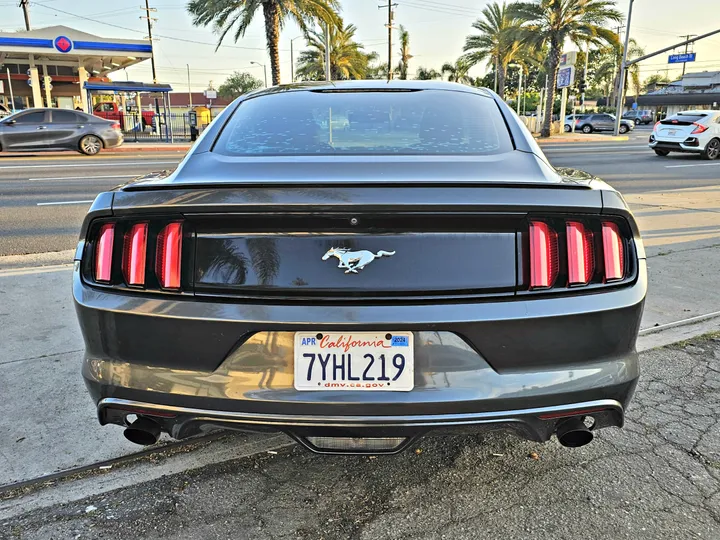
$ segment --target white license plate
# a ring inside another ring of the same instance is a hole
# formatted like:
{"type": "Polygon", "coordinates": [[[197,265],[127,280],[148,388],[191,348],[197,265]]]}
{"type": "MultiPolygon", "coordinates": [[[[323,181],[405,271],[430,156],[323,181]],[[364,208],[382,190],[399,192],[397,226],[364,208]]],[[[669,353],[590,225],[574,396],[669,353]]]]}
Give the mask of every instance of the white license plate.
{"type": "Polygon", "coordinates": [[[294,343],[294,385],[297,390],[308,391],[344,390],[361,391],[411,391],[414,386],[414,353],[412,332],[296,332],[294,343]]]}

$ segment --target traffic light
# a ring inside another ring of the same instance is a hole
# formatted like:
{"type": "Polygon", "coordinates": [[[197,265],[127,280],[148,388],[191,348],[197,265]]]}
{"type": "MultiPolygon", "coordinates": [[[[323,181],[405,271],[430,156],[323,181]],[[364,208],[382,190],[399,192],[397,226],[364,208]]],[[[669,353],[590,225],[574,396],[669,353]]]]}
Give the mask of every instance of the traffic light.
{"type": "Polygon", "coordinates": [[[586,90],[586,81],[583,79],[581,79],[578,84],[578,89],[580,93],[584,93],[586,90]]]}

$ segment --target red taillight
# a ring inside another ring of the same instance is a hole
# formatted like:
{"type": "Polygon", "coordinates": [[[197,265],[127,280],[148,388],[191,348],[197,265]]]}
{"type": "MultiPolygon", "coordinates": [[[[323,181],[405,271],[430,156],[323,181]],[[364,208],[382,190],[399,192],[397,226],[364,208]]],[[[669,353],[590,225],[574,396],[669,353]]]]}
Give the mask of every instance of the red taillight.
{"type": "Polygon", "coordinates": [[[156,263],[156,274],[162,288],[167,289],[180,289],[182,231],[182,223],[171,223],[164,228],[160,233],[157,240],[156,263]]]}
{"type": "Polygon", "coordinates": [[[661,123],[661,121],[658,121],[654,126],[653,131],[657,130],[658,127],[661,123]]]}
{"type": "Polygon", "coordinates": [[[118,123],[113,123],[111,126],[111,128],[117,130],[121,130],[121,125],[118,123]]]}
{"type": "Polygon", "coordinates": [[[708,127],[703,125],[696,122],[692,123],[697,127],[690,133],[693,134],[699,134],[704,132],[709,129],[708,128],[708,127]]]}
{"type": "Polygon", "coordinates": [[[621,280],[624,276],[624,250],[623,241],[616,223],[610,222],[604,222],[602,225],[602,231],[603,247],[605,270],[605,277],[606,281],[621,280]]]}
{"type": "Polygon", "coordinates": [[[115,223],[108,223],[101,226],[96,244],[95,259],[95,281],[108,283],[111,281],[112,271],[113,247],[114,243],[115,223]]]}
{"type": "Polygon", "coordinates": [[[122,267],[124,277],[127,284],[130,285],[143,286],[145,282],[146,254],[148,223],[139,223],[132,226],[129,231],[125,234],[123,250],[122,267]]]}
{"type": "Polygon", "coordinates": [[[534,221],[530,223],[529,231],[530,257],[530,288],[532,289],[552,287],[557,277],[559,268],[557,242],[557,234],[546,222],[534,221]]]}
{"type": "Polygon", "coordinates": [[[569,221],[566,225],[568,260],[568,281],[570,285],[587,284],[593,276],[594,270],[594,257],[593,236],[592,231],[586,229],[583,223],[569,221]]]}

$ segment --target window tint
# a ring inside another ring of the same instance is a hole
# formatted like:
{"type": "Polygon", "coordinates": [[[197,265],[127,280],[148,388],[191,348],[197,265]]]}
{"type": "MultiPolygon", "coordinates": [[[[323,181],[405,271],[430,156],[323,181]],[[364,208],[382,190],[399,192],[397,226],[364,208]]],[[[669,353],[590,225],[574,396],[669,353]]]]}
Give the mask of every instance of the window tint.
{"type": "Polygon", "coordinates": [[[76,114],[70,111],[60,110],[53,110],[52,113],[52,123],[77,123],[81,121],[76,114]]]}
{"type": "Polygon", "coordinates": [[[359,155],[466,154],[496,154],[513,150],[512,142],[503,118],[496,104],[491,98],[475,94],[455,91],[422,90],[418,91],[342,91],[332,92],[296,91],[259,96],[243,102],[235,112],[215,144],[213,151],[228,155],[336,155],[355,154],[359,155]]]}
{"type": "Polygon", "coordinates": [[[40,123],[44,122],[45,116],[45,111],[36,111],[29,113],[25,114],[15,117],[16,123],[40,123]]]}

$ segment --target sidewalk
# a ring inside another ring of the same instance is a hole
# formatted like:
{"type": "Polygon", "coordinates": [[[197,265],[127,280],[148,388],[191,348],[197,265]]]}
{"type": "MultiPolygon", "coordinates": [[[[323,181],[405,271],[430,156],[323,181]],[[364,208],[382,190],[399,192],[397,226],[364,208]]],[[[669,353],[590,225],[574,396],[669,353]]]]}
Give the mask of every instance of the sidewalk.
{"type": "MultiPolygon", "coordinates": [[[[84,346],[77,324],[71,298],[72,252],[68,252],[32,256],[0,257],[0,395],[4,408],[0,425],[0,486],[137,452],[142,448],[125,441],[120,428],[98,426],[94,407],[79,375],[84,346]]],[[[649,292],[642,324],[643,334],[639,346],[648,349],[677,339],[678,334],[669,334],[665,325],[720,312],[720,290],[717,286],[717,269],[720,265],[720,187],[628,196],[628,200],[636,213],[648,248],[649,292]]],[[[705,318],[695,326],[680,326],[682,338],[720,327],[720,318],[705,318]]]]}
{"type": "Polygon", "coordinates": [[[143,143],[125,142],[122,146],[103,150],[102,154],[109,153],[140,152],[167,152],[171,151],[186,152],[191,148],[192,143],[143,143]]]}

